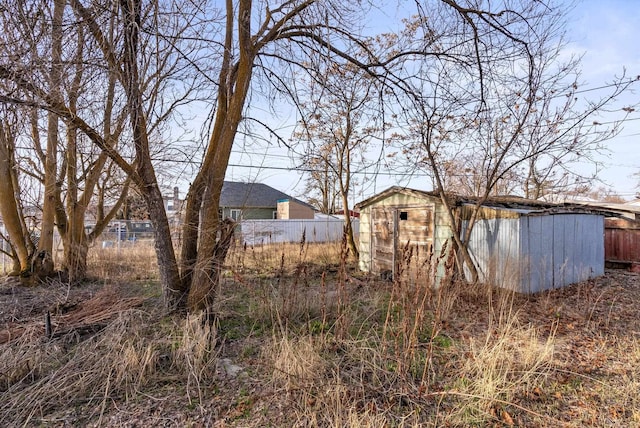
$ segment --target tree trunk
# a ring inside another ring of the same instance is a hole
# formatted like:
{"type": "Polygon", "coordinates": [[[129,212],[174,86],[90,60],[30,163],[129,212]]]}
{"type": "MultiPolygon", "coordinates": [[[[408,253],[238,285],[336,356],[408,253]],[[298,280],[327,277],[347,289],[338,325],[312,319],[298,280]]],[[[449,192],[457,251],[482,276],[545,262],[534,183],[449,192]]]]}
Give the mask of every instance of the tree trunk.
{"type": "Polygon", "coordinates": [[[233,239],[235,222],[227,218],[225,221],[219,222],[215,236],[202,237],[206,243],[201,251],[212,251],[212,256],[207,264],[202,266],[198,266],[188,298],[188,305],[191,311],[204,311],[210,316],[212,307],[215,300],[215,294],[219,285],[225,259],[233,239]],[[198,277],[199,275],[207,276],[205,278],[198,277]]]}
{"type": "Polygon", "coordinates": [[[13,151],[14,143],[14,137],[11,131],[0,122],[0,213],[17,259],[17,266],[20,272],[29,270],[30,266],[29,253],[25,240],[25,232],[23,229],[22,222],[17,199],[19,195],[18,189],[14,188],[14,181],[12,176],[15,166],[13,151]]]}
{"type": "Polygon", "coordinates": [[[255,48],[252,44],[250,29],[251,19],[251,0],[241,0],[237,6],[239,57],[237,65],[231,63],[234,17],[234,6],[232,0],[227,0],[227,13],[225,51],[219,78],[219,88],[218,105],[213,129],[203,164],[199,174],[189,192],[190,199],[187,203],[187,223],[184,230],[192,238],[195,231],[199,230],[197,249],[197,255],[194,262],[193,239],[189,242],[183,241],[182,277],[190,279],[189,288],[188,306],[191,311],[210,311],[219,282],[219,274],[225,260],[233,229],[219,219],[219,208],[220,196],[231,151],[249,89],[255,56],[255,48]],[[198,215],[200,228],[194,228],[196,215],[198,215]]]}
{"type": "MultiPolygon", "coordinates": [[[[180,310],[184,305],[185,301],[185,292],[181,286],[180,276],[169,224],[164,205],[163,198],[156,181],[151,181],[151,179],[155,180],[155,176],[145,178],[149,184],[149,190],[144,196],[148,207],[151,220],[155,230],[155,247],[161,282],[163,286],[163,295],[165,303],[165,307],[170,311],[180,310]]],[[[149,165],[147,170],[152,172],[148,175],[153,175],[152,170],[149,165]]]]}
{"type": "Polygon", "coordinates": [[[358,260],[359,252],[355,240],[353,231],[353,227],[351,217],[351,212],[348,200],[348,186],[346,186],[346,190],[342,192],[342,199],[344,210],[345,228],[344,228],[346,236],[348,248],[353,256],[358,260]]]}
{"type": "Polygon", "coordinates": [[[444,184],[438,168],[439,168],[436,155],[434,153],[431,146],[430,135],[424,135],[430,133],[429,129],[423,131],[422,140],[422,144],[427,153],[429,162],[435,179],[441,201],[446,209],[447,216],[452,228],[452,238],[455,244],[452,248],[456,250],[456,254],[460,261],[459,263],[461,271],[460,273],[464,276],[464,266],[467,266],[471,275],[471,281],[475,283],[479,281],[479,275],[477,267],[472,258],[468,248],[468,240],[462,240],[459,233],[462,219],[456,217],[454,213],[454,209],[444,189],[444,184]]]}
{"type": "MultiPolygon", "coordinates": [[[[66,217],[66,226],[63,230],[59,225],[64,245],[64,254],[63,269],[67,271],[70,283],[75,283],[81,281],[86,277],[87,267],[88,244],[84,224],[84,218],[88,203],[85,197],[79,200],[78,169],[77,128],[71,124],[67,124],[66,173],[67,184],[66,207],[66,212],[61,212],[60,217],[66,217]]],[[[68,93],[69,109],[72,114],[77,114],[77,100],[80,93],[83,73],[83,56],[84,34],[79,26],[78,33],[78,42],[75,60],[75,73],[72,85],[68,93]]],[[[94,185],[87,179],[85,183],[85,192],[92,192],[94,185]]],[[[98,165],[105,164],[98,161],[98,165]]]]}
{"type": "Polygon", "coordinates": [[[190,187],[186,197],[184,209],[184,218],[182,228],[181,263],[180,261],[181,277],[181,290],[187,294],[192,282],[193,273],[198,254],[198,234],[202,201],[205,186],[204,181],[204,176],[201,169],[190,187]]]}
{"type": "MultiPolygon", "coordinates": [[[[53,254],[53,238],[57,201],[57,158],[59,123],[59,119],[57,114],[50,112],[48,116],[47,141],[47,149],[45,162],[44,193],[41,232],[38,248],[39,252],[44,251],[53,254]]],[[[66,0],[55,0],[54,5],[51,32],[52,39],[51,50],[51,69],[49,78],[50,92],[53,99],[60,100],[60,89],[62,82],[62,21],[66,0]]],[[[45,262],[42,266],[43,272],[37,272],[38,276],[48,276],[53,272],[53,268],[49,271],[50,264],[45,262]]]]}
{"type": "Polygon", "coordinates": [[[125,24],[124,39],[124,75],[123,82],[127,96],[134,143],[136,151],[136,183],[146,203],[155,231],[155,246],[161,282],[163,286],[165,305],[168,310],[172,311],[178,309],[183,299],[180,284],[180,277],[162,194],[159,188],[150,156],[147,126],[139,83],[139,74],[137,60],[138,56],[141,4],[141,0],[122,0],[121,5],[125,24]]]}

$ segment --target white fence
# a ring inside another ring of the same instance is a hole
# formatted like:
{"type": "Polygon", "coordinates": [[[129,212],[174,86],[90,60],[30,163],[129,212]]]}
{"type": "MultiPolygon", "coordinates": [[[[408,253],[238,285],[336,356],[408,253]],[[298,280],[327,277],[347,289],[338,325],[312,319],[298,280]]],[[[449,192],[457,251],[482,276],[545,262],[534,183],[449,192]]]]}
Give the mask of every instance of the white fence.
{"type": "MultiPolygon", "coordinates": [[[[303,234],[306,242],[326,242],[339,241],[342,239],[344,228],[344,220],[340,218],[328,217],[327,218],[303,220],[244,220],[240,223],[239,228],[242,244],[253,245],[289,242],[301,242],[303,234]]],[[[354,236],[358,236],[359,230],[359,219],[353,219],[352,224],[354,231],[354,236]]]]}

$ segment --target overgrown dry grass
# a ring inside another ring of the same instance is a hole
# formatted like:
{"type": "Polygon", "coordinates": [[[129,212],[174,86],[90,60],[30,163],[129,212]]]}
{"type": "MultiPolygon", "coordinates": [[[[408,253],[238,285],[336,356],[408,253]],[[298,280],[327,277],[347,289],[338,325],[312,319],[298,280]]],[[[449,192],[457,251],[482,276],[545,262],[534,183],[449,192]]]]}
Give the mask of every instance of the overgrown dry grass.
{"type": "MultiPolygon", "coordinates": [[[[13,311],[12,323],[23,327],[22,333],[0,347],[0,418],[6,426],[112,426],[311,427],[568,426],[640,426],[640,322],[636,308],[640,297],[639,275],[609,271],[604,278],[532,297],[484,286],[456,283],[436,289],[432,272],[407,251],[403,259],[404,273],[391,283],[359,272],[339,244],[301,244],[233,248],[217,301],[218,320],[213,327],[196,317],[166,317],[161,310],[153,254],[149,249],[94,249],[90,265],[94,276],[100,278],[111,294],[98,290],[76,305],[60,304],[63,292],[39,311],[13,311]],[[56,305],[67,308],[64,313],[51,312],[59,333],[48,339],[42,336],[41,314],[56,305]],[[123,305],[127,302],[142,302],[138,307],[123,305]]],[[[19,290],[4,288],[2,294],[20,302],[19,290]]],[[[70,288],[68,302],[84,288],[70,288]]]]}
{"type": "Polygon", "coordinates": [[[101,248],[97,246],[91,249],[88,256],[88,269],[91,274],[97,278],[109,281],[123,281],[158,280],[158,271],[153,242],[141,241],[134,244],[126,241],[118,247],[101,248]]]}

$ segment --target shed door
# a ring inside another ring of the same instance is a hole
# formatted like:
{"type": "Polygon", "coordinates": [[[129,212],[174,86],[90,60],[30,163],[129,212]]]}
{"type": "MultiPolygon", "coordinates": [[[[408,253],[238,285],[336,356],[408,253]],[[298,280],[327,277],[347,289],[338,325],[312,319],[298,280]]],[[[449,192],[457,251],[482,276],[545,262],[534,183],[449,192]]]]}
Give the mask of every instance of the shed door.
{"type": "Polygon", "coordinates": [[[395,210],[390,207],[378,207],[372,208],[371,215],[371,242],[372,272],[378,274],[392,273],[394,270],[395,226],[395,210]]]}
{"type": "Polygon", "coordinates": [[[410,208],[378,207],[371,210],[372,261],[372,272],[380,274],[395,274],[398,270],[407,271],[407,267],[411,266],[415,274],[415,268],[424,267],[424,263],[428,260],[433,242],[433,207],[410,208]]]}
{"type": "Polygon", "coordinates": [[[422,207],[418,208],[397,208],[396,261],[396,272],[401,272],[403,276],[408,276],[415,280],[418,276],[422,275],[429,270],[430,266],[432,248],[434,232],[433,223],[433,208],[429,207],[422,207]]]}

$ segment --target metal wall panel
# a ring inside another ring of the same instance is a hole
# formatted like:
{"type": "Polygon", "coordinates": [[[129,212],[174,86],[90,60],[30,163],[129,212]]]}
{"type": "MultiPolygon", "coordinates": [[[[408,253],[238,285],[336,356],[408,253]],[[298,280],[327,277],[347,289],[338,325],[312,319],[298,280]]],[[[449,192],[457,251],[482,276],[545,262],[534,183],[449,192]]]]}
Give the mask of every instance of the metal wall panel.
{"type": "Polygon", "coordinates": [[[522,280],[521,286],[522,292],[533,293],[541,291],[550,288],[553,283],[553,218],[550,216],[526,216],[521,219],[521,252],[522,258],[521,262],[522,280]]]}
{"type": "Polygon", "coordinates": [[[570,214],[536,215],[524,215],[518,219],[510,218],[500,218],[481,220],[477,222],[472,232],[469,247],[473,257],[481,271],[481,279],[494,285],[524,293],[533,293],[564,286],[602,275],[604,270],[603,217],[596,215],[572,213],[570,214]]]}
{"type": "Polygon", "coordinates": [[[564,228],[565,249],[562,260],[555,260],[556,264],[561,263],[566,266],[563,277],[554,281],[554,287],[561,287],[569,284],[586,280],[604,274],[604,217],[596,215],[582,214],[564,214],[553,217],[560,217],[564,228]]]}
{"type": "MultiPolygon", "coordinates": [[[[470,237],[469,248],[471,255],[479,269],[481,280],[500,287],[519,290],[520,277],[519,222],[519,218],[490,218],[478,220],[474,226],[470,237]]],[[[463,231],[469,223],[463,222],[463,231]]]]}

